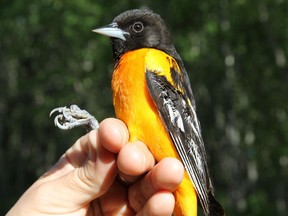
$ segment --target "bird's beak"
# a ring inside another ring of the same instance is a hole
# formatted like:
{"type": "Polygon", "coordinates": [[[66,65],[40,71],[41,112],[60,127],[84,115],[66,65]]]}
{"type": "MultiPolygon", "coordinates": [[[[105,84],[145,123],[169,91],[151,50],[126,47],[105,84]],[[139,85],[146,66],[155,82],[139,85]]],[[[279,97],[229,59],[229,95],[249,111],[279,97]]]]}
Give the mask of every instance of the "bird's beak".
{"type": "Polygon", "coordinates": [[[118,28],[118,25],[116,23],[112,23],[106,26],[102,27],[92,30],[94,32],[110,37],[114,38],[118,38],[125,41],[126,40],[125,35],[129,35],[129,33],[122,30],[123,29],[118,28]]]}

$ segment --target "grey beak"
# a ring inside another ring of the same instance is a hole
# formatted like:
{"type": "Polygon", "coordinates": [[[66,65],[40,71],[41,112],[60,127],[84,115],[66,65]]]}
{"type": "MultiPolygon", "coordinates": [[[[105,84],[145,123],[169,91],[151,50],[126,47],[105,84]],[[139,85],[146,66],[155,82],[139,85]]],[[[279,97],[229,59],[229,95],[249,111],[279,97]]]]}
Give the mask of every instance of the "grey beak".
{"type": "Polygon", "coordinates": [[[93,32],[104,35],[110,37],[114,38],[118,38],[125,41],[126,40],[125,35],[129,35],[129,33],[122,30],[123,29],[118,28],[118,25],[116,23],[112,23],[106,26],[102,27],[92,30],[93,32]]]}

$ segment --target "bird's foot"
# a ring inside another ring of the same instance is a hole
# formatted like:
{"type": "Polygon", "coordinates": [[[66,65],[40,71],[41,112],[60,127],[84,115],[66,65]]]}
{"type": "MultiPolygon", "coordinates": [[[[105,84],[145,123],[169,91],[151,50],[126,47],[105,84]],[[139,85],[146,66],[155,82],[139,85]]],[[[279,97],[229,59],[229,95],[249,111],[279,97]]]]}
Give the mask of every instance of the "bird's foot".
{"type": "Polygon", "coordinates": [[[68,109],[66,106],[53,109],[50,113],[50,117],[56,112],[60,113],[54,119],[55,126],[56,126],[61,129],[66,130],[74,128],[74,127],[83,126],[88,130],[90,131],[94,129],[98,129],[99,125],[97,119],[85,110],[80,109],[77,105],[71,105],[68,109]]]}

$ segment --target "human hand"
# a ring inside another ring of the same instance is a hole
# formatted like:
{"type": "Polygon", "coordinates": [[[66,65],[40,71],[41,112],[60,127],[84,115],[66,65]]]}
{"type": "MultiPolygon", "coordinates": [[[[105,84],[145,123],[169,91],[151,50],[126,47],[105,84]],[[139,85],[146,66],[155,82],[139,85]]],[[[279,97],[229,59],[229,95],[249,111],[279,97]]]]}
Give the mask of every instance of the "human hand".
{"type": "Polygon", "coordinates": [[[7,216],[18,215],[110,215],[172,215],[174,206],[174,198],[172,193],[181,182],[184,171],[182,164],[178,160],[171,158],[165,158],[155,165],[154,158],[146,146],[141,142],[128,142],[129,133],[124,123],[116,119],[109,118],[105,120],[101,123],[98,131],[92,131],[79,139],[76,142],[60,159],[54,167],[53,167],[32,185],[22,196],[8,213],[7,216]],[[123,185],[123,181],[128,183],[123,185]]]}

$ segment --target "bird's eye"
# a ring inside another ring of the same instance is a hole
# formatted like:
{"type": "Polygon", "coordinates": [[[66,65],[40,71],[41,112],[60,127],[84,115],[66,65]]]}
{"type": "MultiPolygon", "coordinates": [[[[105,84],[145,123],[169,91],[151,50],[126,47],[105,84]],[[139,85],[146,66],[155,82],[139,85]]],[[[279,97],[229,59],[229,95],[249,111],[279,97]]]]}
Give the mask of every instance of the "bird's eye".
{"type": "Polygon", "coordinates": [[[143,23],[139,22],[137,22],[133,24],[132,29],[137,33],[139,33],[143,31],[144,27],[143,23]]]}

